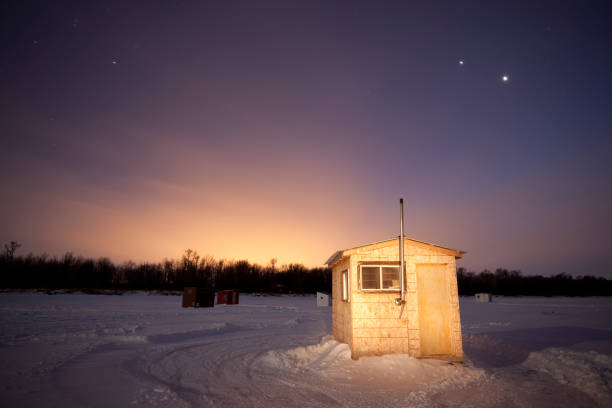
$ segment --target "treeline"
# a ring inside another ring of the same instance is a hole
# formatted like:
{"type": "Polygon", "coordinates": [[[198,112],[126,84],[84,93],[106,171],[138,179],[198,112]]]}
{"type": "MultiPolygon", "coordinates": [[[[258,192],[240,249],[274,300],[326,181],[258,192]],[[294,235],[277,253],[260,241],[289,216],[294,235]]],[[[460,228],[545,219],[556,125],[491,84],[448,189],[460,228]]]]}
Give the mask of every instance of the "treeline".
{"type": "Polygon", "coordinates": [[[538,275],[522,275],[520,271],[501,269],[497,269],[493,272],[486,270],[479,273],[469,272],[464,268],[458,268],[457,273],[459,295],[473,295],[477,293],[491,293],[495,295],[516,296],[612,296],[612,281],[601,277],[585,276],[574,277],[564,273],[546,277],[538,275]]]}
{"type": "MultiPolygon", "coordinates": [[[[166,259],[159,263],[148,263],[136,264],[130,261],[117,266],[107,258],[93,259],[85,258],[68,253],[61,257],[50,257],[46,255],[35,255],[15,256],[15,251],[21,246],[14,241],[4,246],[0,259],[0,289],[5,289],[146,290],[181,290],[186,286],[195,286],[219,289],[236,289],[248,293],[285,293],[306,294],[318,291],[331,292],[332,279],[330,268],[307,268],[300,264],[291,264],[278,267],[274,258],[267,267],[245,261],[217,260],[211,257],[200,257],[195,251],[187,249],[180,259],[166,259]]],[[[565,273],[552,276],[524,275],[515,270],[498,269],[493,272],[487,270],[477,273],[458,268],[457,273],[459,294],[469,296],[482,292],[508,296],[612,296],[612,281],[601,277],[585,276],[573,277],[565,273]]]]}
{"type": "Polygon", "coordinates": [[[179,260],[167,259],[159,263],[148,263],[136,264],[130,261],[117,266],[107,258],[94,259],[84,258],[68,253],[61,257],[37,256],[30,254],[23,256],[14,256],[14,252],[5,251],[0,260],[0,289],[69,289],[154,290],[181,290],[186,286],[195,286],[219,289],[238,289],[242,292],[253,293],[287,293],[304,294],[319,291],[331,292],[331,270],[327,268],[307,268],[300,264],[292,264],[276,267],[276,261],[272,260],[269,266],[262,266],[244,261],[216,260],[210,257],[200,257],[195,251],[187,250],[179,260]]]}

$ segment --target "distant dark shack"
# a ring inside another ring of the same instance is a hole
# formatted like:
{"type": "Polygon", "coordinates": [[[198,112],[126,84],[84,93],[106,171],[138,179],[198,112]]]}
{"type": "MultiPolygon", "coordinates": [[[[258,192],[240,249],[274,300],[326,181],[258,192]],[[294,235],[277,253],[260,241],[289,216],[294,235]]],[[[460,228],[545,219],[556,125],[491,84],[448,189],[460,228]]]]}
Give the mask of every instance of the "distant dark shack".
{"type": "Polygon", "coordinates": [[[182,301],[182,307],[214,307],[214,302],[215,294],[214,290],[205,288],[193,287],[185,287],[184,289],[182,301]]]}

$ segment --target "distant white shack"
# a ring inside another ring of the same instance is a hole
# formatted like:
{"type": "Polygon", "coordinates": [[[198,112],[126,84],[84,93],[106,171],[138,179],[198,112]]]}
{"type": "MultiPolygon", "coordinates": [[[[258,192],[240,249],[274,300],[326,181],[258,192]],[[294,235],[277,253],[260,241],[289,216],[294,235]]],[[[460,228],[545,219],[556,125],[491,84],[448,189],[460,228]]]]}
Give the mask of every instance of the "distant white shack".
{"type": "Polygon", "coordinates": [[[331,306],[331,301],[329,293],[319,292],[316,293],[317,299],[317,306],[320,307],[327,307],[331,306]]]}
{"type": "Polygon", "coordinates": [[[492,295],[489,293],[476,293],[475,296],[477,302],[485,302],[483,303],[491,302],[492,298],[492,295]]]}
{"type": "Polygon", "coordinates": [[[396,305],[401,294],[400,285],[399,238],[334,252],[326,263],[332,270],[332,303],[333,335],[336,340],[349,344],[353,360],[363,356],[401,353],[420,358],[428,357],[460,361],[463,355],[455,260],[463,257],[461,251],[404,238],[405,300],[396,305]]]}

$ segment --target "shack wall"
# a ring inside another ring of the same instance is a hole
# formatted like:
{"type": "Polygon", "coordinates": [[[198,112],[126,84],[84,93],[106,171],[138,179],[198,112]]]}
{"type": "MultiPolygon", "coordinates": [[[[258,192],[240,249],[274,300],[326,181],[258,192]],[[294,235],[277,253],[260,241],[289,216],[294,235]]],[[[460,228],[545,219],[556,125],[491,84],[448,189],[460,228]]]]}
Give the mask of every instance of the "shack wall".
{"type": "Polygon", "coordinates": [[[362,356],[401,353],[409,354],[408,317],[405,309],[402,314],[401,307],[395,306],[395,299],[399,296],[399,292],[361,292],[359,266],[361,262],[375,261],[398,261],[397,253],[394,259],[386,253],[391,252],[390,248],[377,250],[371,253],[366,252],[355,254],[350,257],[352,283],[351,287],[353,295],[351,304],[352,314],[352,339],[351,356],[355,359],[362,356]]]}
{"type": "Polygon", "coordinates": [[[350,276],[349,263],[348,258],[337,263],[332,269],[332,332],[333,336],[337,341],[347,343],[352,347],[351,330],[352,326],[351,319],[351,315],[350,302],[352,294],[352,289],[349,293],[349,301],[347,302],[342,300],[342,272],[349,269],[349,285],[352,281],[350,276]]]}
{"type": "Polygon", "coordinates": [[[462,354],[461,332],[455,262],[455,257],[423,245],[414,244],[405,241],[406,293],[406,303],[404,307],[396,306],[394,302],[400,292],[364,292],[360,291],[359,272],[359,263],[364,262],[397,262],[399,257],[399,245],[374,245],[356,249],[350,256],[351,306],[352,325],[350,333],[351,342],[343,340],[351,345],[352,358],[369,355],[378,355],[394,353],[405,353],[415,357],[422,357],[418,307],[418,295],[427,296],[418,292],[416,270],[418,264],[437,264],[445,271],[450,309],[450,324],[448,328],[451,339],[452,359],[461,360],[462,354]]]}

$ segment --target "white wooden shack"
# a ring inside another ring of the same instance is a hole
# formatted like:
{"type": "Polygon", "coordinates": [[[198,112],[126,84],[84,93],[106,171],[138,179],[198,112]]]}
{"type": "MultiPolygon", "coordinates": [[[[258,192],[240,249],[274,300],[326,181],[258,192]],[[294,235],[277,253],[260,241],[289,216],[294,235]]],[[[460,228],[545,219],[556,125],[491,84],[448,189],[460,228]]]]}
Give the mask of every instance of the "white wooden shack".
{"type": "Polygon", "coordinates": [[[331,306],[331,301],[329,293],[322,292],[318,292],[316,293],[317,299],[317,306],[320,307],[327,307],[331,306]]]}
{"type": "Polygon", "coordinates": [[[325,263],[332,268],[332,309],[334,338],[349,345],[353,360],[363,356],[401,353],[420,358],[429,357],[461,362],[463,354],[455,260],[463,256],[461,251],[404,238],[404,299],[400,302],[400,267],[399,256],[400,240],[398,238],[335,252],[325,263]]]}
{"type": "Polygon", "coordinates": [[[489,293],[476,293],[475,296],[477,302],[481,302],[486,303],[491,302],[492,298],[492,295],[489,293]]]}

